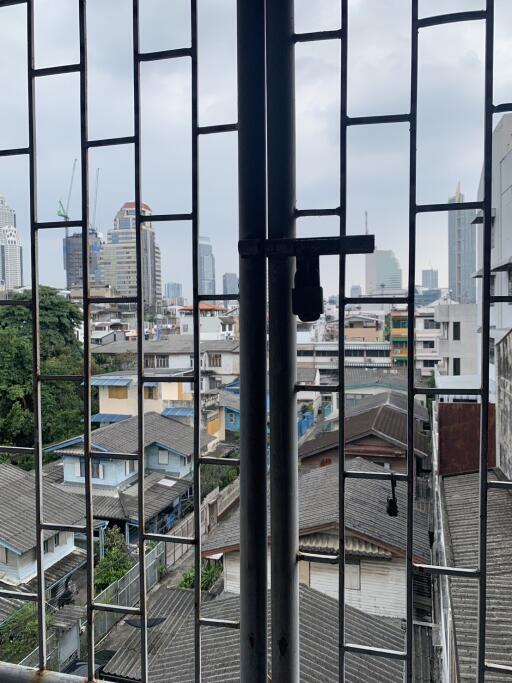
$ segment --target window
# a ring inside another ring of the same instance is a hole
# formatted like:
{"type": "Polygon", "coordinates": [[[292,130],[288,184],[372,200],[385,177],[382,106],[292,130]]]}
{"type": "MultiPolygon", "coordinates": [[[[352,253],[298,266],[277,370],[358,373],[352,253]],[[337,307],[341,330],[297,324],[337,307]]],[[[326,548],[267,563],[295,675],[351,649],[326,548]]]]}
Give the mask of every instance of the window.
{"type": "Polygon", "coordinates": [[[491,275],[490,284],[490,295],[493,296],[495,295],[496,281],[496,275],[491,275]]]}
{"type": "Polygon", "coordinates": [[[108,399],[119,399],[123,400],[128,398],[128,386],[108,386],[108,399]]]}
{"type": "Polygon", "coordinates": [[[144,389],[144,399],[153,400],[157,400],[158,398],[158,387],[154,386],[145,386],[144,389]]]}
{"type": "Polygon", "coordinates": [[[56,547],[60,546],[60,533],[57,533],[54,538],[54,546],[56,547]]]}
{"type": "Polygon", "coordinates": [[[352,561],[347,558],[346,561],[345,577],[346,587],[349,590],[361,590],[360,571],[360,561],[352,561]]]}
{"type": "Polygon", "coordinates": [[[133,460],[129,460],[125,461],[125,475],[128,476],[133,473],[135,472],[135,461],[133,460]]]}
{"type": "Polygon", "coordinates": [[[218,367],[220,368],[222,364],[222,357],[220,353],[209,353],[208,356],[208,363],[209,367],[218,367]]]}
{"type": "Polygon", "coordinates": [[[3,564],[8,564],[8,552],[7,548],[4,547],[0,547],[0,563],[3,564]]]}
{"type": "Polygon", "coordinates": [[[458,377],[461,373],[461,359],[459,358],[453,358],[453,375],[458,377]]]}
{"type": "Polygon", "coordinates": [[[158,464],[163,465],[168,465],[169,463],[169,453],[168,451],[163,449],[159,449],[158,454],[158,464]]]}
{"type": "Polygon", "coordinates": [[[407,329],[407,320],[395,320],[395,318],[392,322],[392,327],[396,329],[407,329]]]}
{"type": "Polygon", "coordinates": [[[461,337],[461,323],[459,322],[453,322],[453,340],[455,340],[460,341],[461,337]]]}
{"type": "Polygon", "coordinates": [[[489,343],[489,360],[491,364],[495,364],[495,342],[494,338],[490,338],[489,343]]]}
{"type": "Polygon", "coordinates": [[[509,270],[507,275],[508,281],[508,295],[511,296],[512,296],[512,270],[509,270]]]}
{"type": "MultiPolygon", "coordinates": [[[[104,466],[99,462],[93,460],[91,465],[92,473],[92,479],[104,479],[104,466]]],[[[80,476],[85,478],[85,462],[82,458],[80,461],[80,476]]]]}
{"type": "Polygon", "coordinates": [[[45,554],[49,552],[49,539],[45,539],[43,543],[43,550],[45,554]]]}
{"type": "Polygon", "coordinates": [[[433,368],[436,366],[437,362],[437,361],[428,359],[430,360],[424,360],[423,363],[423,367],[426,368],[433,368]]]}
{"type": "Polygon", "coordinates": [[[429,340],[423,342],[423,348],[426,349],[434,349],[435,347],[435,342],[431,340],[429,340]]]}
{"type": "Polygon", "coordinates": [[[431,319],[425,319],[424,324],[424,329],[427,330],[436,329],[440,329],[441,324],[431,319]]]}
{"type": "Polygon", "coordinates": [[[169,366],[169,356],[165,354],[161,354],[163,355],[157,355],[156,358],[156,367],[159,368],[168,368],[169,366]]]}
{"type": "Polygon", "coordinates": [[[491,224],[491,249],[495,248],[495,228],[494,219],[491,224]]]}

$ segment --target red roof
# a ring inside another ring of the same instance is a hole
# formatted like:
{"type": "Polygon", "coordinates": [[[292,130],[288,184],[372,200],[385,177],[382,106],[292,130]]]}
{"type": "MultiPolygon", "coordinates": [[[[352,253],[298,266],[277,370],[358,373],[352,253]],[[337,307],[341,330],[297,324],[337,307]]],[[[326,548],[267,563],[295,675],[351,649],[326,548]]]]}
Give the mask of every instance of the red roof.
{"type": "MultiPolygon", "coordinates": [[[[122,209],[135,209],[135,202],[125,202],[122,207],[122,209]]],[[[141,209],[149,212],[152,213],[152,210],[150,206],[143,202],[141,202],[141,209]]]]}
{"type": "MultiPolygon", "coordinates": [[[[226,311],[225,307],[213,304],[206,302],[200,302],[199,306],[200,310],[209,311],[226,311]]],[[[188,305],[181,308],[180,310],[190,311],[194,310],[192,305],[188,305]]]]}

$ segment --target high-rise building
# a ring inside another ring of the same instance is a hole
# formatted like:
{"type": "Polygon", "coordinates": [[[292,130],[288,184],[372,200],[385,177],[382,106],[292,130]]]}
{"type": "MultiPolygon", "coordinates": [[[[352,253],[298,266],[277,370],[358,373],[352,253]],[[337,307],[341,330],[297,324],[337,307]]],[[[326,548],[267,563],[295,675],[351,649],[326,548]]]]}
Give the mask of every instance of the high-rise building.
{"type": "Polygon", "coordinates": [[[23,275],[22,246],[20,237],[16,227],[16,218],[15,211],[7,205],[4,195],[0,194],[0,282],[5,290],[9,290],[18,288],[23,286],[23,275]]]}
{"type": "Polygon", "coordinates": [[[165,298],[169,300],[174,300],[183,299],[182,284],[175,282],[169,282],[165,284],[165,298]]]}
{"type": "Polygon", "coordinates": [[[389,289],[398,290],[402,288],[402,271],[398,260],[395,254],[392,250],[376,250],[372,253],[366,254],[365,261],[365,286],[367,295],[375,295],[389,289]]]}
{"type": "Polygon", "coordinates": [[[426,269],[422,270],[422,287],[426,289],[438,289],[438,270],[430,268],[431,269],[426,269]]]}
{"type": "MultiPolygon", "coordinates": [[[[102,284],[111,286],[119,296],[132,296],[136,295],[137,271],[136,246],[136,227],[135,202],[126,202],[117,213],[114,222],[114,228],[108,232],[107,243],[102,246],[99,263],[102,284]]],[[[156,242],[154,229],[151,222],[147,221],[141,224],[143,253],[142,282],[143,295],[145,304],[153,307],[162,297],[161,286],[161,259],[160,250],[156,242]]],[[[142,216],[150,217],[152,213],[151,207],[142,202],[141,209],[142,216]]]]}
{"type": "MultiPolygon", "coordinates": [[[[223,273],[223,295],[234,295],[238,294],[239,290],[239,282],[238,275],[234,273],[223,273]]],[[[234,306],[238,302],[234,299],[230,301],[226,301],[226,306],[234,306]]]]}
{"type": "MultiPolygon", "coordinates": [[[[74,287],[82,287],[83,282],[82,253],[82,233],[75,233],[63,238],[63,244],[64,266],[66,273],[66,287],[68,290],[74,287]]],[[[89,281],[92,286],[100,283],[99,262],[102,244],[101,238],[96,231],[91,229],[89,233],[89,281]]]]}
{"type": "Polygon", "coordinates": [[[199,236],[199,293],[203,295],[215,294],[216,287],[215,270],[215,260],[211,243],[209,237],[199,236]]]}
{"type": "MultiPolygon", "coordinates": [[[[448,216],[449,277],[450,298],[460,303],[476,303],[476,286],[474,276],[476,268],[476,231],[473,222],[475,215],[474,211],[463,210],[465,211],[449,211],[448,216]]],[[[464,196],[461,191],[459,183],[454,196],[448,199],[449,203],[459,203],[464,202],[464,196]]]]}
{"type": "Polygon", "coordinates": [[[350,297],[353,298],[358,298],[362,296],[362,290],[360,285],[352,285],[350,291],[350,297]]]}

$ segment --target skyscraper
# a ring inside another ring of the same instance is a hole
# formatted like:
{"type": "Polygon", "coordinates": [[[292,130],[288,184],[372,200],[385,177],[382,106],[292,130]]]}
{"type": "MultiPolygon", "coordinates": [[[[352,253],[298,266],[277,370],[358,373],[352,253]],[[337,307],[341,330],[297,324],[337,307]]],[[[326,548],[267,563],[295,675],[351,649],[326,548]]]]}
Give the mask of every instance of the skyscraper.
{"type": "MultiPolygon", "coordinates": [[[[449,277],[450,298],[460,303],[476,303],[476,284],[473,276],[476,270],[476,229],[473,223],[475,215],[474,211],[449,211],[448,216],[449,277]]],[[[461,192],[459,183],[454,196],[448,199],[449,203],[459,203],[464,202],[464,196],[461,192]]]]}
{"type": "MultiPolygon", "coordinates": [[[[223,294],[226,295],[238,294],[239,290],[239,280],[237,274],[233,273],[223,273],[223,294]]],[[[226,306],[235,306],[237,302],[236,299],[230,301],[226,301],[226,306]]]]}
{"type": "Polygon", "coordinates": [[[18,288],[23,286],[23,273],[22,250],[21,240],[16,227],[16,218],[15,211],[7,205],[4,196],[0,193],[0,282],[5,289],[9,290],[18,288]]]}
{"type": "Polygon", "coordinates": [[[365,280],[366,294],[368,295],[380,293],[385,290],[402,288],[402,271],[398,260],[395,254],[392,250],[376,250],[372,253],[366,254],[365,261],[365,280]]]}
{"type": "Polygon", "coordinates": [[[362,296],[362,292],[361,287],[360,285],[352,285],[350,291],[350,297],[353,298],[358,298],[362,296]]]}
{"type": "Polygon", "coordinates": [[[429,289],[438,289],[438,270],[430,268],[428,269],[422,270],[422,287],[429,289]]]}
{"type": "Polygon", "coordinates": [[[170,300],[179,299],[183,299],[182,287],[182,283],[172,282],[167,282],[165,285],[165,298],[170,300]]]}
{"type": "Polygon", "coordinates": [[[215,294],[216,285],[215,274],[215,260],[209,237],[199,236],[199,293],[203,295],[215,294]]]}
{"type": "MultiPolygon", "coordinates": [[[[66,272],[66,287],[68,290],[74,287],[81,287],[83,283],[82,252],[82,233],[75,233],[63,238],[64,267],[66,272]]],[[[100,236],[96,231],[91,229],[89,233],[89,280],[91,285],[98,284],[100,280],[99,267],[99,260],[102,244],[100,236]]]]}
{"type": "MultiPolygon", "coordinates": [[[[108,232],[107,243],[102,246],[99,262],[99,267],[102,285],[109,285],[121,296],[132,296],[136,294],[137,271],[136,248],[136,227],[135,202],[126,202],[117,213],[114,222],[114,228],[108,232]]],[[[149,220],[141,225],[143,254],[142,283],[144,301],[147,306],[154,306],[161,298],[161,260],[160,249],[156,243],[155,234],[152,224],[149,220]]],[[[142,202],[141,209],[142,215],[150,217],[152,213],[151,207],[142,202]]]]}

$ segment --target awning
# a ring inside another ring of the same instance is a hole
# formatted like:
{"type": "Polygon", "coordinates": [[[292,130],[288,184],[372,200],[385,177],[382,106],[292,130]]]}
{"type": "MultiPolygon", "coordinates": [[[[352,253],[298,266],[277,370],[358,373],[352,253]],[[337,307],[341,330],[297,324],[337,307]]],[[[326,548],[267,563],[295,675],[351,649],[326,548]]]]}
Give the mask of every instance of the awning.
{"type": "Polygon", "coordinates": [[[193,408],[179,407],[169,407],[171,408],[166,408],[162,411],[162,415],[166,417],[192,417],[194,413],[193,408]]]}
{"type": "Polygon", "coordinates": [[[91,380],[91,386],[128,386],[132,383],[132,379],[129,377],[111,377],[107,378],[101,377],[93,377],[91,380]]]}
{"type": "MultiPolygon", "coordinates": [[[[483,212],[479,211],[475,217],[472,222],[472,224],[482,224],[483,222],[483,212]]],[[[496,209],[492,209],[492,224],[494,224],[496,215],[496,209]]]]}
{"type": "Polygon", "coordinates": [[[512,270],[512,257],[509,257],[509,258],[503,261],[497,265],[492,268],[491,269],[492,272],[501,272],[508,271],[512,270]]]}
{"type": "Polygon", "coordinates": [[[101,424],[106,423],[114,423],[129,419],[132,415],[118,414],[111,414],[99,413],[91,416],[91,423],[99,423],[101,424]]]}

